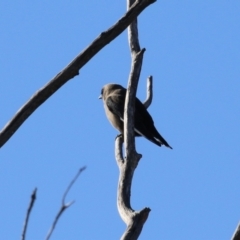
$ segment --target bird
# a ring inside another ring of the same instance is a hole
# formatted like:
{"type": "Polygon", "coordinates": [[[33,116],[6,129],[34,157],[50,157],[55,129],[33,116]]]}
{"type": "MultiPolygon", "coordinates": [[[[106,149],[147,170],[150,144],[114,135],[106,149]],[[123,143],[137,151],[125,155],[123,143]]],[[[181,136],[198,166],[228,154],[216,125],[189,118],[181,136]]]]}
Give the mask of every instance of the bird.
{"type": "MultiPolygon", "coordinates": [[[[126,92],[126,88],[118,84],[111,83],[103,86],[99,99],[103,100],[105,112],[108,119],[114,128],[116,128],[123,136],[124,128],[124,109],[126,92]]],[[[163,145],[171,149],[172,148],[167,142],[160,134],[154,126],[154,122],[151,116],[145,107],[140,100],[136,96],[135,101],[134,126],[135,136],[140,136],[144,137],[155,144],[161,147],[163,145]]]]}

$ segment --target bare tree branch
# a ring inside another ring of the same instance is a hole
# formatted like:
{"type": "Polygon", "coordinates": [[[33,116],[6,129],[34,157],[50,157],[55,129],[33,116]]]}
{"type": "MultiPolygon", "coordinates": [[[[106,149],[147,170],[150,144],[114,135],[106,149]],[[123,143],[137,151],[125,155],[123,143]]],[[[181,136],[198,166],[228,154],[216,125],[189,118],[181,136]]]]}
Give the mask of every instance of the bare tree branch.
{"type": "MultiPolygon", "coordinates": [[[[115,155],[119,169],[120,173],[118,187],[118,195],[117,200],[118,210],[120,215],[122,219],[126,224],[127,228],[123,235],[122,234],[121,240],[137,240],[142,230],[144,224],[148,217],[151,208],[145,208],[140,211],[136,211],[132,209],[130,201],[131,191],[131,187],[133,175],[136,168],[141,157],[141,154],[136,153],[135,142],[134,123],[135,101],[137,87],[140,75],[143,58],[143,56],[145,49],[141,50],[138,38],[137,18],[135,19],[129,27],[128,30],[128,35],[129,43],[132,59],[131,69],[128,82],[124,111],[124,132],[125,152],[126,156],[123,160],[122,151],[122,146],[123,142],[122,137],[117,137],[115,144],[115,155]]],[[[147,94],[147,101],[146,105],[150,106],[151,100],[149,96],[152,94],[147,94]]],[[[128,9],[132,6],[134,0],[127,0],[128,9]]]]}
{"type": "Polygon", "coordinates": [[[29,116],[44,102],[52,95],[69,80],[78,75],[81,68],[95,55],[105,46],[124,31],[131,22],[148,6],[157,0],[137,0],[127,12],[119,21],[106,31],[101,33],[88,47],[84,50],[64,69],[59,73],[48,83],[44,87],[39,90],[31,97],[29,101],[20,108],[16,114],[5,126],[0,133],[0,147],[2,147],[11,137],[29,116]]]}
{"type": "Polygon", "coordinates": [[[152,76],[149,76],[147,80],[147,95],[146,99],[143,104],[144,105],[146,109],[150,106],[153,98],[153,87],[152,80],[152,76]]]}
{"type": "Polygon", "coordinates": [[[26,236],[26,233],[29,220],[30,215],[34,204],[36,199],[37,188],[35,188],[31,196],[31,198],[27,212],[26,217],[24,224],[23,229],[21,240],[25,240],[26,236]]]}
{"type": "Polygon", "coordinates": [[[140,75],[143,58],[143,56],[145,49],[141,49],[137,54],[133,54],[132,57],[132,64],[130,73],[128,83],[125,102],[124,117],[124,135],[125,139],[124,139],[126,146],[126,156],[131,158],[131,154],[136,152],[135,147],[135,142],[134,123],[135,101],[136,93],[138,82],[140,75]]]}
{"type": "Polygon", "coordinates": [[[240,223],[239,223],[231,239],[232,240],[240,240],[240,223]]]}
{"type": "Polygon", "coordinates": [[[74,203],[74,201],[68,202],[70,203],[65,203],[66,197],[69,191],[80,175],[86,168],[87,167],[81,167],[76,175],[70,183],[65,192],[62,199],[62,204],[59,210],[51,227],[47,235],[46,240],[49,240],[54,230],[59,219],[64,211],[74,203]]]}
{"type": "MultiPolygon", "coordinates": [[[[150,211],[150,208],[145,208],[140,211],[133,210],[130,203],[131,189],[132,180],[135,169],[141,157],[141,155],[137,153],[135,149],[134,126],[134,109],[135,105],[134,103],[136,91],[138,80],[140,73],[144,50],[144,49],[137,54],[135,56],[132,63],[132,67],[128,86],[127,91],[125,103],[124,120],[124,136],[126,157],[124,162],[117,160],[120,172],[118,187],[118,197],[117,202],[119,214],[127,226],[127,228],[120,240],[125,240],[129,239],[133,240],[137,239],[141,232],[143,225],[147,218],[150,211]]],[[[117,138],[116,148],[116,152],[121,153],[119,149],[121,146],[119,138],[117,138]]],[[[118,159],[123,159],[122,156],[118,159]]],[[[121,154],[117,154],[118,157],[121,154]]]]}
{"type": "MultiPolygon", "coordinates": [[[[132,55],[133,55],[137,54],[140,50],[140,46],[138,38],[138,31],[137,22],[137,18],[129,25],[128,30],[128,38],[130,50],[132,55]]],[[[128,10],[133,6],[134,2],[134,0],[127,0],[127,8],[128,10]]]]}

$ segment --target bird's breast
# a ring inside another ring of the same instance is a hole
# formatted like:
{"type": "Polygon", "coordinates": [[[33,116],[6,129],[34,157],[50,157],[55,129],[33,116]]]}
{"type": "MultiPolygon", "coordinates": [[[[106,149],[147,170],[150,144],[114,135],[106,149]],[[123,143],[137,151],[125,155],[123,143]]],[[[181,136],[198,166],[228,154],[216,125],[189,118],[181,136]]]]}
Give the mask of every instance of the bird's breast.
{"type": "Polygon", "coordinates": [[[121,117],[119,117],[111,112],[107,106],[106,105],[105,103],[104,106],[104,107],[106,114],[107,117],[112,126],[117,129],[120,133],[123,133],[123,123],[120,118],[121,117]]]}

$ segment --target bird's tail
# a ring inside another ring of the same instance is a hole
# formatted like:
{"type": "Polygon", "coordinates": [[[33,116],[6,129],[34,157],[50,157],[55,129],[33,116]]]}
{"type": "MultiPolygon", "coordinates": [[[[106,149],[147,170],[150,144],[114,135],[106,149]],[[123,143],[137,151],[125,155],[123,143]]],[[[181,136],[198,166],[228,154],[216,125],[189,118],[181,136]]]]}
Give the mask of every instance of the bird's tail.
{"type": "Polygon", "coordinates": [[[149,131],[146,131],[145,134],[143,134],[135,128],[135,136],[142,136],[146,138],[150,141],[161,147],[163,145],[164,145],[169,148],[172,149],[172,148],[167,142],[159,133],[153,125],[153,129],[152,127],[151,132],[150,134],[149,131]]]}
{"type": "Polygon", "coordinates": [[[154,141],[155,139],[154,143],[160,146],[163,145],[164,145],[169,148],[172,149],[172,148],[163,137],[162,137],[159,133],[157,137],[154,137],[154,141]]]}
{"type": "Polygon", "coordinates": [[[152,130],[154,133],[153,139],[155,140],[154,143],[160,146],[163,145],[171,149],[173,148],[168,144],[168,143],[160,134],[154,126],[152,130]]]}

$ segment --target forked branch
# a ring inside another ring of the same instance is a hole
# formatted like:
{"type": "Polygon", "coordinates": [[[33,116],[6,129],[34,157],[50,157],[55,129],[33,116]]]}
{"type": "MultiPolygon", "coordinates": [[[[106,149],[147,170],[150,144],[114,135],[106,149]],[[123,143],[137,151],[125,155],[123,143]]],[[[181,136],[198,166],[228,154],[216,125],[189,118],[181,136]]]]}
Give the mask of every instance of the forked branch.
{"type": "MultiPolygon", "coordinates": [[[[135,101],[137,87],[141,71],[143,56],[145,49],[140,49],[140,46],[138,38],[138,34],[137,19],[135,19],[129,27],[128,30],[128,39],[132,58],[131,71],[130,71],[125,101],[124,114],[124,125],[125,157],[123,157],[122,150],[123,141],[122,136],[117,137],[115,143],[115,155],[120,173],[118,187],[117,205],[119,213],[122,219],[127,224],[127,228],[121,238],[121,240],[136,240],[139,236],[151,210],[147,207],[139,211],[133,210],[130,203],[132,179],[133,179],[134,172],[142,156],[136,152],[135,143],[134,123],[135,101]]],[[[147,108],[151,104],[152,98],[152,78],[150,77],[148,81],[147,92],[147,98],[143,105],[147,108]]],[[[132,7],[133,2],[132,0],[127,1],[128,8],[132,7]]]]}
{"type": "Polygon", "coordinates": [[[72,201],[68,203],[66,203],[66,197],[68,193],[80,175],[86,168],[87,167],[81,167],[78,172],[72,180],[66,190],[64,194],[63,193],[62,203],[60,208],[57,214],[49,231],[47,235],[46,240],[49,240],[54,230],[59,219],[65,210],[71,206],[74,202],[75,201],[72,201]]]}

